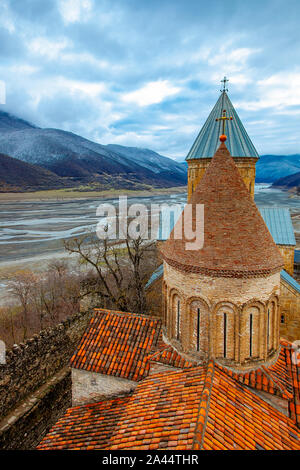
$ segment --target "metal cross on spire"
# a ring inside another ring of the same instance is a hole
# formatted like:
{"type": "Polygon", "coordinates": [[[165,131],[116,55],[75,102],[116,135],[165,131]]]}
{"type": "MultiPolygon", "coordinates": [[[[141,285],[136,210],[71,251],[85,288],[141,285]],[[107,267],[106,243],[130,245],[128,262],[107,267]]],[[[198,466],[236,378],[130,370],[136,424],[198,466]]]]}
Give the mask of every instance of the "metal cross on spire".
{"type": "Polygon", "coordinates": [[[216,118],[216,121],[221,121],[222,123],[222,136],[221,134],[220,139],[222,142],[226,141],[225,128],[226,121],[232,120],[234,118],[232,117],[227,117],[226,114],[226,110],[224,109],[220,118],[216,118]]]}
{"type": "Polygon", "coordinates": [[[226,85],[227,82],[229,82],[229,78],[228,80],[226,76],[225,75],[222,81],[221,79],[221,83],[223,83],[223,88],[219,91],[223,92],[228,91],[228,89],[226,85]]]}

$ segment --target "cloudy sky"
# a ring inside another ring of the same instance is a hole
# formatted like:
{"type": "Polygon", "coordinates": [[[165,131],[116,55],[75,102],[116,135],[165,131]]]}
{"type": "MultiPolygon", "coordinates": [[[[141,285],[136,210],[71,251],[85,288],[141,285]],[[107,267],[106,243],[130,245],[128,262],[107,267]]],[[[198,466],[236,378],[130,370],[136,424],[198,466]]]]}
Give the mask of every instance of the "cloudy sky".
{"type": "Polygon", "coordinates": [[[185,156],[219,95],[220,81],[224,75],[229,77],[229,95],[259,153],[291,154],[300,153],[299,140],[300,118],[300,36],[299,32],[300,0],[53,0],[0,0],[0,101],[4,83],[6,87],[6,102],[1,108],[43,127],[55,127],[71,131],[103,144],[112,143],[150,148],[170,157],[185,156]]]}

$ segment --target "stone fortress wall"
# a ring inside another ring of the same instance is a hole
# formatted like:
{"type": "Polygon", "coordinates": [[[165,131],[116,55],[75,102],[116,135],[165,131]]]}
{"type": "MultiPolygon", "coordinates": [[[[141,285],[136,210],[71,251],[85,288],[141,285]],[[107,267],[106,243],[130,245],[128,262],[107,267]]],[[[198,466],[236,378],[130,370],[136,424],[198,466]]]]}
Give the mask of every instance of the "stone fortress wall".
{"type": "Polygon", "coordinates": [[[0,364],[0,449],[33,448],[52,425],[71,403],[71,378],[68,363],[90,319],[90,314],[85,312],[79,312],[54,327],[44,330],[22,343],[14,346],[6,352],[6,364],[0,364]]]}

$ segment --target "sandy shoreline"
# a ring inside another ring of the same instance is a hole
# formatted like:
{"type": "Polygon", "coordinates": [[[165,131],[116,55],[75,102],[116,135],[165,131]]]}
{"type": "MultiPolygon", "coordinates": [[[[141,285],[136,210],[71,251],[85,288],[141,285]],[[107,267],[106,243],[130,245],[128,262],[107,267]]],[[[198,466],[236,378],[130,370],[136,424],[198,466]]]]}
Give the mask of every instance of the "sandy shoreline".
{"type": "Polygon", "coordinates": [[[58,190],[50,190],[21,193],[0,193],[0,202],[16,202],[20,201],[24,202],[29,201],[56,201],[72,199],[76,200],[100,198],[109,199],[117,197],[121,195],[126,195],[129,197],[139,197],[156,196],[168,194],[177,194],[184,193],[188,190],[186,186],[146,190],[117,190],[95,191],[80,191],[64,189],[58,190]]]}

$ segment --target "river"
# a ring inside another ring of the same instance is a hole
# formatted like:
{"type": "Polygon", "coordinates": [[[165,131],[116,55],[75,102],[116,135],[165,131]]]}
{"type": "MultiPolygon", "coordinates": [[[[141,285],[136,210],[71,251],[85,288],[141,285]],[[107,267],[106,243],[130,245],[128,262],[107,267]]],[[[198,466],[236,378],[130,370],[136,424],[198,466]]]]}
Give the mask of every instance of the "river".
{"type": "MultiPolygon", "coordinates": [[[[2,281],[0,281],[0,297],[5,289],[5,272],[17,269],[41,269],[53,258],[66,256],[63,246],[63,240],[84,234],[88,231],[94,230],[99,219],[96,215],[96,210],[99,204],[103,202],[118,205],[118,198],[103,201],[100,197],[93,199],[50,201],[1,202],[0,207],[0,273],[2,273],[2,281]]],[[[267,184],[257,184],[255,188],[255,202],[261,206],[272,206],[289,207],[292,214],[300,212],[300,197],[293,197],[287,192],[272,188],[267,184]]],[[[187,200],[185,192],[180,194],[146,197],[128,198],[128,204],[139,203],[144,204],[149,207],[151,203],[155,204],[170,203],[183,203],[187,200]]],[[[300,219],[295,217],[294,222],[295,231],[300,234],[300,219]]]]}

